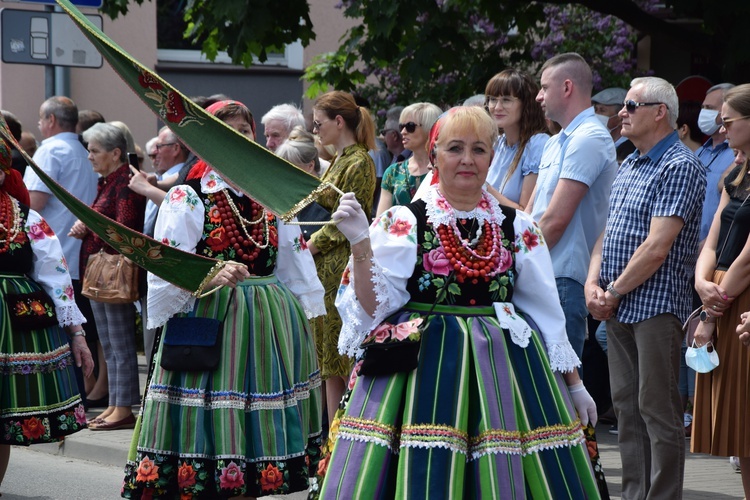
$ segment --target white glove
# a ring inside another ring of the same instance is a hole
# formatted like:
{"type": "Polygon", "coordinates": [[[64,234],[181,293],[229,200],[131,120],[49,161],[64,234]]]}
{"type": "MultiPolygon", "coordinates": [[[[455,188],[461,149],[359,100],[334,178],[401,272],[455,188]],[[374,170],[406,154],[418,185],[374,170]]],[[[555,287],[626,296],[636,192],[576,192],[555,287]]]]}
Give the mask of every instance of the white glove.
{"type": "Polygon", "coordinates": [[[592,426],[596,425],[598,418],[595,402],[584,386],[583,382],[578,383],[568,387],[572,400],[583,426],[585,426],[590,422],[592,426]]]}
{"type": "Polygon", "coordinates": [[[350,244],[354,245],[369,237],[369,220],[356,199],[354,193],[348,192],[341,197],[338,209],[332,215],[332,219],[336,224],[339,231],[346,237],[350,244]]]}

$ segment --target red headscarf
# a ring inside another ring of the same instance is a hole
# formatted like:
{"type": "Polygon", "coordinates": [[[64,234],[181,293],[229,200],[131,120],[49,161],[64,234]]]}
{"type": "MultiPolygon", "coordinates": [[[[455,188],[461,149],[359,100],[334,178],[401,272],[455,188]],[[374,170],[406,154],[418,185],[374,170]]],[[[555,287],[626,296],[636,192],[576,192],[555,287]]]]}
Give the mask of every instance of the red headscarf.
{"type": "Polygon", "coordinates": [[[11,196],[16,199],[22,204],[27,206],[31,205],[28,191],[19,172],[11,167],[12,159],[10,148],[8,144],[5,140],[0,138],[0,168],[5,174],[5,180],[0,188],[11,196]]]}
{"type": "Polygon", "coordinates": [[[436,163],[436,143],[438,139],[440,131],[445,123],[447,117],[454,112],[456,108],[451,108],[440,115],[430,130],[428,142],[428,154],[430,162],[433,166],[433,174],[431,182],[431,186],[439,183],[439,174],[436,163]]]}
{"type": "MultiPolygon", "coordinates": [[[[209,166],[200,158],[190,170],[185,180],[199,179],[202,178],[209,166]]],[[[233,100],[222,100],[214,103],[207,107],[206,111],[214,115],[221,109],[231,104],[235,104],[241,106],[246,107],[243,103],[233,100]]],[[[250,125],[254,136],[256,133],[256,125],[254,119],[252,119],[250,125]]]]}

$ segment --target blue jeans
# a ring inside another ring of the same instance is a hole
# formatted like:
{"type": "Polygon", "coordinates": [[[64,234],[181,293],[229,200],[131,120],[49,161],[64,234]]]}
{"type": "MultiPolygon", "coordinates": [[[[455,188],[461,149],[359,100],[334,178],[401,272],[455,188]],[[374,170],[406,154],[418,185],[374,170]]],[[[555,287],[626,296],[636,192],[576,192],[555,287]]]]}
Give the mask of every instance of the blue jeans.
{"type": "Polygon", "coordinates": [[[556,284],[561,304],[566,320],[566,330],[569,341],[580,360],[581,359],[587,330],[587,321],[588,311],[586,307],[583,285],[572,279],[568,278],[556,278],[556,284]]]}
{"type": "Polygon", "coordinates": [[[596,340],[605,354],[606,356],[608,347],[607,342],[606,321],[601,321],[595,333],[596,340]]]}

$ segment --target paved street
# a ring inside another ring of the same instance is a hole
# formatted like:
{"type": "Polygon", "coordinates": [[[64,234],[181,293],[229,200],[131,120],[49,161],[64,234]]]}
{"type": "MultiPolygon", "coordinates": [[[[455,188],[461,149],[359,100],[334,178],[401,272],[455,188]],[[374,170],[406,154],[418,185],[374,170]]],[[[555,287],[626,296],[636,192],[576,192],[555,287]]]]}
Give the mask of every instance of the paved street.
{"type": "MultiPolygon", "coordinates": [[[[85,430],[67,438],[63,444],[39,445],[30,448],[13,448],[9,469],[0,491],[3,500],[74,500],[78,499],[105,500],[118,498],[122,480],[122,471],[132,435],[132,430],[97,432],[85,430]]],[[[688,453],[686,463],[684,500],[712,499],[717,500],[742,499],[743,495],[740,474],[734,472],[726,458],[717,458],[688,453]]],[[[599,425],[598,430],[598,441],[604,469],[612,500],[620,499],[622,466],[617,443],[617,437],[608,433],[609,425],[599,425]]],[[[291,500],[305,500],[306,494],[302,492],[284,497],[265,497],[291,500]]],[[[142,383],[145,383],[145,358],[139,355],[142,383]]],[[[90,412],[89,417],[97,414],[90,412]]]]}

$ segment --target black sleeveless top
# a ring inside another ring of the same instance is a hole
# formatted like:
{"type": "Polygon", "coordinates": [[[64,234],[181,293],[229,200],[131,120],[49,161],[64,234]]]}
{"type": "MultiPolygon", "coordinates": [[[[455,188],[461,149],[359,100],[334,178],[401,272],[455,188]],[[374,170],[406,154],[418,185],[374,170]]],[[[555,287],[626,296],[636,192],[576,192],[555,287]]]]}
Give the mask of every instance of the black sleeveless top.
{"type": "Polygon", "coordinates": [[[730,185],[740,173],[742,167],[738,166],[725,177],[725,189],[730,196],[730,200],[721,213],[721,220],[720,231],[716,247],[717,269],[726,270],[740,254],[750,234],[750,185],[750,175],[746,175],[744,180],[737,186],[730,185]]]}
{"type": "Polygon", "coordinates": [[[19,203],[21,214],[21,224],[22,232],[10,246],[6,252],[0,253],[0,274],[26,275],[31,272],[33,265],[33,254],[29,240],[24,229],[27,223],[29,212],[29,207],[19,203]]]}
{"type": "MultiPolygon", "coordinates": [[[[218,198],[223,198],[222,193],[202,193],[200,179],[188,180],[186,184],[193,188],[205,206],[203,234],[196,248],[197,254],[220,260],[237,262],[246,264],[252,276],[268,276],[272,274],[276,264],[278,249],[278,238],[277,219],[268,213],[268,235],[270,242],[267,247],[260,250],[257,256],[251,261],[246,260],[241,257],[239,251],[250,252],[255,248],[250,241],[248,246],[243,246],[236,236],[244,236],[243,231],[238,221],[234,220],[235,227],[225,227],[221,218],[217,205],[218,198]]],[[[229,188],[223,191],[231,198],[242,217],[248,220],[257,219],[257,215],[253,217],[250,199],[246,196],[238,197],[229,188]]],[[[265,235],[261,234],[259,242],[265,244],[265,235]]]]}
{"type": "MultiPolygon", "coordinates": [[[[453,279],[438,304],[462,306],[489,306],[494,302],[511,302],[516,275],[514,245],[515,237],[513,227],[516,211],[508,207],[500,206],[505,218],[501,226],[502,232],[502,247],[509,252],[508,256],[513,261],[506,270],[490,278],[467,278],[463,284],[453,279]]],[[[411,301],[432,304],[445,283],[446,275],[446,266],[440,261],[442,252],[436,229],[427,220],[426,205],[424,200],[418,200],[406,206],[415,214],[417,221],[418,256],[414,271],[407,283],[407,289],[411,296],[411,301]]],[[[461,224],[457,224],[463,238],[467,238],[469,231],[474,225],[475,219],[461,219],[461,224]]]]}

